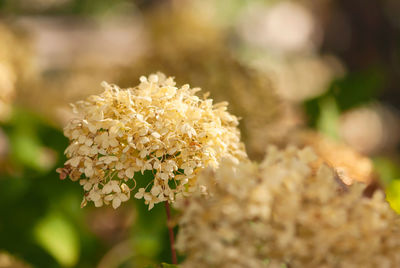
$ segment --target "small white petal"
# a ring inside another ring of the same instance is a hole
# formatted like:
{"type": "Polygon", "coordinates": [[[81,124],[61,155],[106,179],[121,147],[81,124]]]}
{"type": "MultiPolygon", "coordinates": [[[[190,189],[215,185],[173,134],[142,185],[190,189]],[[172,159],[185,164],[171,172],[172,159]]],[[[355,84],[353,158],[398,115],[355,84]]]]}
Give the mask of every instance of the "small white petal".
{"type": "Polygon", "coordinates": [[[90,199],[93,201],[98,201],[101,197],[101,196],[97,191],[93,191],[93,189],[89,194],[90,199]]]}
{"type": "Polygon", "coordinates": [[[157,132],[153,132],[151,135],[156,138],[157,138],[157,139],[161,137],[161,135],[157,132]]]}
{"type": "Polygon", "coordinates": [[[92,188],[93,184],[89,182],[88,182],[86,183],[85,183],[83,188],[84,188],[85,191],[88,191],[92,188]]]}
{"type": "Polygon", "coordinates": [[[70,166],[74,167],[77,167],[79,165],[81,158],[82,157],[76,157],[72,158],[65,163],[72,165],[70,166]]]}
{"type": "Polygon", "coordinates": [[[103,201],[104,200],[100,199],[94,202],[95,206],[95,207],[99,207],[103,206],[103,201]]]}
{"type": "Polygon", "coordinates": [[[129,200],[129,199],[128,195],[121,193],[119,196],[120,200],[123,202],[125,202],[129,200]]]}
{"type": "Polygon", "coordinates": [[[102,192],[104,194],[110,194],[112,192],[112,188],[110,184],[109,183],[107,184],[103,187],[102,192]]]}
{"type": "Polygon", "coordinates": [[[121,189],[118,184],[113,184],[112,187],[113,192],[118,193],[122,192],[121,191],[121,189]]]}
{"type": "Polygon", "coordinates": [[[134,177],[135,170],[133,170],[135,169],[131,167],[129,168],[125,171],[125,175],[129,178],[130,178],[130,179],[134,177]]]}
{"type": "Polygon", "coordinates": [[[92,167],[89,167],[85,169],[85,176],[87,177],[91,177],[94,173],[94,169],[93,171],[92,167]]]}
{"type": "Polygon", "coordinates": [[[191,175],[193,172],[193,168],[188,167],[184,169],[184,174],[187,175],[191,175]]]}
{"type": "Polygon", "coordinates": [[[152,196],[148,193],[146,193],[144,194],[144,198],[147,202],[148,201],[152,200],[152,196]]]}
{"type": "Polygon", "coordinates": [[[151,193],[153,196],[157,196],[160,192],[160,187],[156,186],[155,186],[151,189],[151,193]]]}
{"type": "Polygon", "coordinates": [[[121,204],[121,199],[117,197],[113,199],[112,204],[112,205],[114,209],[118,208],[121,204]]]}

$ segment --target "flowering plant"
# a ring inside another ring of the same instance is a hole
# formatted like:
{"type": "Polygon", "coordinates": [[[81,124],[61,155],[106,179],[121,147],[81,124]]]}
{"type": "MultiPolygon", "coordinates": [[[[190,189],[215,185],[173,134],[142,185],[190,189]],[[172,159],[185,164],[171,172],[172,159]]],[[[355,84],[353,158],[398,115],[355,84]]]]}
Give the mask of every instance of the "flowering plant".
{"type": "Polygon", "coordinates": [[[197,88],[191,89],[188,84],[178,88],[172,78],[159,73],[140,77],[140,84],[134,88],[122,89],[115,85],[103,83],[105,90],[102,94],[90,96],[87,100],[77,102],[73,107],[75,112],[82,114],[81,118],[72,120],[65,128],[64,132],[71,142],[65,152],[68,158],[63,168],[57,169],[62,179],[68,176],[74,181],[79,181],[86,193],[82,202],[82,207],[92,200],[97,207],[111,203],[114,208],[120,207],[121,202],[129,200],[131,190],[136,187],[135,173],[148,171],[153,173],[153,179],[146,187],[138,189],[134,197],[143,198],[150,209],[157,203],[165,201],[171,202],[180,197],[188,195],[195,190],[197,172],[208,166],[217,167],[221,157],[229,158],[235,162],[246,157],[237,127],[238,119],[227,111],[227,103],[213,104],[212,99],[208,99],[206,93],[202,99],[194,94],[201,89],[197,88]],[[133,186],[127,186],[133,180],[133,186]]]}

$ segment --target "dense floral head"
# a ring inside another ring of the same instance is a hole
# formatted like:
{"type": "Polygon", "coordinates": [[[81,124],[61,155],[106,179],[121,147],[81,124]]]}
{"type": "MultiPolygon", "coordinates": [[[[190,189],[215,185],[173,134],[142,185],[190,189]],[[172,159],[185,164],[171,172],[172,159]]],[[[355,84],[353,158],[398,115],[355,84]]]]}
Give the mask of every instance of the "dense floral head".
{"type": "Polygon", "coordinates": [[[207,185],[207,195],[195,194],[184,202],[179,201],[175,204],[182,209],[182,214],[176,246],[188,256],[181,267],[280,267],[284,264],[295,267],[400,267],[400,227],[399,218],[386,202],[382,191],[376,191],[372,198],[363,197],[363,186],[359,184],[345,186],[338,178],[333,169],[325,165],[317,165],[317,157],[311,149],[300,150],[294,147],[281,151],[271,147],[265,160],[259,165],[249,162],[243,162],[237,165],[229,161],[222,163],[216,172],[211,170],[202,172],[198,180],[207,185]]]}
{"type": "Polygon", "coordinates": [[[87,100],[78,102],[73,106],[75,111],[81,114],[84,118],[72,120],[65,129],[65,134],[71,141],[65,152],[69,159],[63,168],[58,170],[62,179],[68,176],[75,181],[79,179],[86,193],[83,202],[93,201],[97,207],[111,202],[115,209],[120,203],[129,199],[131,190],[135,186],[138,172],[151,171],[153,176],[147,187],[139,188],[135,196],[137,198],[144,198],[150,209],[157,203],[164,201],[174,201],[177,197],[187,195],[194,191],[197,173],[206,166],[217,167],[222,157],[237,161],[246,156],[243,145],[240,141],[240,134],[237,128],[238,119],[227,112],[227,103],[214,104],[206,95],[202,99],[194,94],[201,89],[195,88],[191,89],[188,84],[178,88],[173,79],[159,73],[146,77],[142,76],[138,87],[121,89],[114,85],[103,83],[105,90],[102,94],[90,96],[87,100]]]}

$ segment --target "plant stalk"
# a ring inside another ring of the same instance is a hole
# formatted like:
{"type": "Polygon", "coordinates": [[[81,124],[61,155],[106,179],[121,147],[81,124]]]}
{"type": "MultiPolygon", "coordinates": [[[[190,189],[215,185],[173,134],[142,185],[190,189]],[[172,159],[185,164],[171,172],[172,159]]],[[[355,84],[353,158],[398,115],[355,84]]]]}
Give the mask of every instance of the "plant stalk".
{"type": "Polygon", "coordinates": [[[167,218],[167,226],[169,233],[170,246],[171,250],[172,264],[178,264],[177,261],[177,257],[175,247],[174,234],[173,229],[170,225],[171,220],[171,216],[170,207],[168,201],[165,201],[166,214],[167,218]]]}

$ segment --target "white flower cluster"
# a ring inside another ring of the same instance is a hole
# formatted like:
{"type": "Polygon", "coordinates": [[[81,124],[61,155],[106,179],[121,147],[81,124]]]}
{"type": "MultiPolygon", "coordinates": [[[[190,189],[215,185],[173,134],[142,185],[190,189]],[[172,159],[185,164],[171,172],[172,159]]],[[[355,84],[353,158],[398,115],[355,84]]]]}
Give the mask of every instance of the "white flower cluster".
{"type": "Polygon", "coordinates": [[[371,199],[362,196],[364,186],[358,183],[348,187],[341,183],[333,169],[323,164],[318,164],[317,157],[311,149],[307,148],[302,150],[292,147],[282,151],[271,146],[264,161],[259,165],[248,162],[237,165],[228,161],[223,163],[217,171],[206,170],[198,179],[208,185],[206,196],[197,193],[184,202],[176,202],[177,207],[183,209],[177,241],[177,248],[188,256],[181,267],[239,268],[243,267],[281,267],[284,263],[290,267],[372,267],[400,267],[400,229],[399,218],[385,200],[383,192],[377,190],[371,199]]]}
{"type": "Polygon", "coordinates": [[[69,159],[63,168],[59,169],[61,179],[69,175],[72,180],[80,180],[86,193],[83,202],[92,201],[98,206],[111,203],[114,208],[130,198],[130,190],[127,184],[130,180],[135,181],[135,174],[139,172],[152,171],[154,178],[145,188],[140,188],[135,195],[136,198],[143,198],[150,209],[157,203],[164,201],[174,201],[177,197],[187,195],[195,190],[197,172],[208,166],[217,167],[221,158],[226,157],[236,161],[246,156],[238,128],[238,119],[227,112],[227,103],[215,103],[205,95],[203,99],[195,95],[199,88],[190,88],[188,84],[178,88],[172,78],[159,73],[140,77],[140,84],[135,88],[121,89],[114,85],[103,83],[105,90],[103,94],[90,96],[87,100],[78,102],[73,106],[76,112],[82,114],[84,118],[72,120],[64,130],[65,134],[71,141],[65,152],[69,159]]]}

